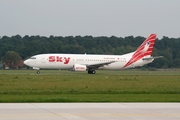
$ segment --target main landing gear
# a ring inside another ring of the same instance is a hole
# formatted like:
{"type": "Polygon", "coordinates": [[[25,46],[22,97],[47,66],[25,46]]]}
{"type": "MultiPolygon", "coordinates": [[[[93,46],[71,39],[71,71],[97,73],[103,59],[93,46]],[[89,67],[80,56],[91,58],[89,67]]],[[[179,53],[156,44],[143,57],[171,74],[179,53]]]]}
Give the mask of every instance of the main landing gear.
{"type": "Polygon", "coordinates": [[[96,74],[96,71],[93,69],[88,69],[88,74],[96,74]]]}

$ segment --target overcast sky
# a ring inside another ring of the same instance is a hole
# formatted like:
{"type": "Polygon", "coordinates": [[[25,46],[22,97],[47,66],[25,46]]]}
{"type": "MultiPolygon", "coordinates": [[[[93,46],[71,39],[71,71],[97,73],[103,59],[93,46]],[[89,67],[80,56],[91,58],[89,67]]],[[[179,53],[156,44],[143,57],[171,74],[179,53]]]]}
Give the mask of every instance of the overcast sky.
{"type": "Polygon", "coordinates": [[[171,38],[180,38],[180,0],[0,0],[0,36],[12,36],[18,34],[22,36],[27,35],[36,35],[45,36],[49,37],[50,35],[59,36],[75,36],[79,35],[83,36],[87,35],[98,36],[112,36],[123,37],[132,35],[136,37],[137,36],[141,36],[146,37],[152,33],[156,33],[158,38],[162,38],[162,36],[167,36],[171,38]]]}

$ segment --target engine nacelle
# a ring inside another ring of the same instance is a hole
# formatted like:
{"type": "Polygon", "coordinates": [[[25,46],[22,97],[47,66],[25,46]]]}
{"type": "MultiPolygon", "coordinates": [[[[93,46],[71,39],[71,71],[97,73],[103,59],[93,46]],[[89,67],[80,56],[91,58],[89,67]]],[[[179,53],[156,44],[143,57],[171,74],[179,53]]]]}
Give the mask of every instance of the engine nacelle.
{"type": "Polygon", "coordinates": [[[73,66],[73,71],[86,71],[87,67],[85,66],[87,65],[75,64],[73,66]]]}

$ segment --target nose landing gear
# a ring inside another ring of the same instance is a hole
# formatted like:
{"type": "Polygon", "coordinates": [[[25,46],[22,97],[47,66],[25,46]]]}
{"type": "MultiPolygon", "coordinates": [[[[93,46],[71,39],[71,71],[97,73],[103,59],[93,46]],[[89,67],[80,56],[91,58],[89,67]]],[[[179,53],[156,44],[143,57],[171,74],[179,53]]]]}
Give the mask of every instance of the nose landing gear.
{"type": "Polygon", "coordinates": [[[37,74],[40,74],[40,70],[39,71],[38,69],[37,74]]]}
{"type": "Polygon", "coordinates": [[[37,70],[37,74],[40,74],[40,68],[33,67],[34,70],[37,70]]]}

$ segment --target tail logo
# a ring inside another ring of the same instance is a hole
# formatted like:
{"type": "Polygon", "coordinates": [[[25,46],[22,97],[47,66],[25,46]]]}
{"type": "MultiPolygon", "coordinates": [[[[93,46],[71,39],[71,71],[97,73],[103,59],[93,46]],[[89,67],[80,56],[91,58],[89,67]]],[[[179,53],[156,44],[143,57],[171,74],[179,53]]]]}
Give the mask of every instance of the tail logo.
{"type": "Polygon", "coordinates": [[[143,50],[142,51],[142,52],[146,52],[148,49],[150,45],[150,42],[147,42],[143,50]]]}
{"type": "Polygon", "coordinates": [[[154,45],[156,37],[156,35],[155,34],[151,34],[139,47],[134,53],[132,56],[132,57],[123,68],[124,68],[134,63],[139,60],[145,56],[148,56],[152,54],[152,52],[154,45]]]}

